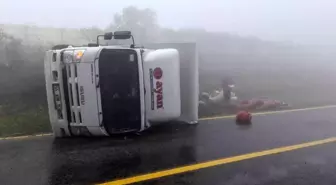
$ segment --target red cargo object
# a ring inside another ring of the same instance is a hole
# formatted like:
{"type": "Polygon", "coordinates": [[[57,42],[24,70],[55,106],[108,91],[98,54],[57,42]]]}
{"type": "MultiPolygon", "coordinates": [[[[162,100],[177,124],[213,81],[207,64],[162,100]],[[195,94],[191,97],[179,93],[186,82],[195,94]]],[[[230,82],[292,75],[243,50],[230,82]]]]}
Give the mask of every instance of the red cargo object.
{"type": "Polygon", "coordinates": [[[252,115],[247,111],[239,111],[236,116],[236,122],[239,123],[251,123],[252,115]]]}

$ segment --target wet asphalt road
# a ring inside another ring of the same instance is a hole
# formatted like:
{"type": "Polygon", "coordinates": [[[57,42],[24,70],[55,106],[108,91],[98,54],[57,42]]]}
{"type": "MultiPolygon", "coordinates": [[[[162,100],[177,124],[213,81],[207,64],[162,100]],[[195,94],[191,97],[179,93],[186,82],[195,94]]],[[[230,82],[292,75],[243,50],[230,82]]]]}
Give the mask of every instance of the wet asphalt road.
{"type": "MultiPolygon", "coordinates": [[[[175,167],[269,149],[323,139],[336,136],[336,108],[327,108],[329,109],[304,111],[257,116],[253,117],[253,126],[247,127],[236,126],[232,119],[222,119],[207,121],[201,121],[198,126],[182,125],[167,125],[154,128],[139,136],[135,135],[123,136],[112,138],[84,139],[67,139],[56,141],[51,137],[41,137],[19,140],[0,140],[0,184],[30,184],[34,185],[55,184],[89,184],[100,183],[113,180],[175,167]]],[[[327,144],[238,162],[180,174],[142,182],[137,184],[159,185],[172,184],[192,184],[199,185],[207,184],[216,185],[267,184],[275,185],[300,184],[304,185],[313,184],[336,184],[336,143],[327,144]]]]}

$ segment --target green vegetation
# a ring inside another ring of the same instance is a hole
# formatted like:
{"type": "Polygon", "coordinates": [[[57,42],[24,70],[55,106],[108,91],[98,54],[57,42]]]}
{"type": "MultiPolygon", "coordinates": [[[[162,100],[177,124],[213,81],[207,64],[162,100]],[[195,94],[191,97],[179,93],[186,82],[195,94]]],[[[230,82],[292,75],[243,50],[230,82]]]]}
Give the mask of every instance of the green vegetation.
{"type": "Polygon", "coordinates": [[[46,111],[37,109],[33,109],[31,110],[27,110],[21,113],[19,113],[11,115],[0,116],[0,137],[14,136],[19,135],[28,135],[32,134],[50,132],[50,128],[48,115],[46,111]]]}

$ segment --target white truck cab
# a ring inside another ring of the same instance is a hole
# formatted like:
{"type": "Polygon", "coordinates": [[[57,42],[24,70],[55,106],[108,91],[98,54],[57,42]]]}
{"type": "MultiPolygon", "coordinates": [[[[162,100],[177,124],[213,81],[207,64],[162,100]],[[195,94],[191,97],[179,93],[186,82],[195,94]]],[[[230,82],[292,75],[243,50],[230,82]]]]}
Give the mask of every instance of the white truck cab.
{"type": "MultiPolygon", "coordinates": [[[[166,124],[171,121],[181,121],[192,124],[197,123],[198,117],[198,65],[196,45],[188,43],[178,44],[148,44],[148,48],[136,48],[133,43],[131,47],[119,46],[102,46],[96,45],[89,47],[68,47],[61,49],[53,49],[46,52],[45,59],[45,76],[50,122],[55,137],[76,136],[107,136],[120,133],[133,132],[140,132],[155,124],[166,124]]],[[[133,38],[130,32],[123,31],[105,34],[104,39],[124,39],[133,38]]]]}

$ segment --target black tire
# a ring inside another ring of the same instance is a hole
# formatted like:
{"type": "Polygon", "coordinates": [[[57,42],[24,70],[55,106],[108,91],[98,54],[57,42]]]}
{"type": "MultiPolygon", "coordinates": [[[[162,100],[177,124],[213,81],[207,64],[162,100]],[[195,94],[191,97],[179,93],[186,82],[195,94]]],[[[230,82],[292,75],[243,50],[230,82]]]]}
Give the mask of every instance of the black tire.
{"type": "Polygon", "coordinates": [[[60,45],[56,45],[52,47],[52,50],[57,50],[66,48],[70,46],[69,44],[58,44],[60,45]]]}

